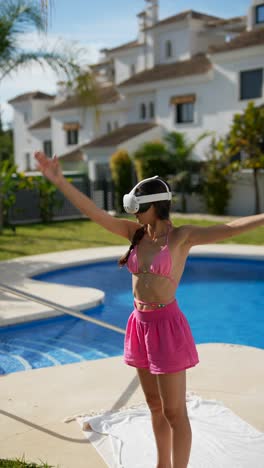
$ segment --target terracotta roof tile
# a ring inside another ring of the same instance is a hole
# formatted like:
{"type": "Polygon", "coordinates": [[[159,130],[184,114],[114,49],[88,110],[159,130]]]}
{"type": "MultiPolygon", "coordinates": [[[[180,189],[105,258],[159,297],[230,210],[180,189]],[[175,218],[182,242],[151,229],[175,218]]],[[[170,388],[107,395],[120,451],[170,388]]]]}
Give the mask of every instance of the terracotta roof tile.
{"type": "Polygon", "coordinates": [[[260,45],[264,45],[264,28],[252,31],[247,31],[242,33],[238,36],[230,41],[222,45],[209,47],[209,53],[215,54],[216,53],[233,51],[233,50],[260,45]]]}
{"type": "Polygon", "coordinates": [[[97,138],[88,143],[83,145],[82,148],[97,147],[115,146],[122,143],[143,133],[153,128],[157,127],[157,123],[136,123],[132,124],[128,124],[110,133],[97,138]]]}
{"type": "Polygon", "coordinates": [[[212,67],[212,65],[208,58],[203,54],[197,54],[190,59],[169,64],[156,65],[154,68],[146,70],[142,72],[137,74],[125,81],[119,84],[120,88],[122,86],[138,85],[143,83],[159,81],[179,78],[184,76],[188,76],[207,73],[212,67]]]}
{"type": "MultiPolygon", "coordinates": [[[[117,90],[114,86],[108,86],[103,88],[99,89],[98,96],[98,103],[99,105],[115,103],[121,98],[117,90]]],[[[82,97],[75,95],[69,97],[62,101],[50,107],[49,110],[53,111],[58,110],[64,110],[74,108],[83,107],[83,106],[87,107],[82,97]]]]}
{"type": "Polygon", "coordinates": [[[106,48],[101,50],[103,52],[111,53],[114,52],[118,52],[122,50],[138,47],[143,45],[144,44],[140,43],[136,40],[135,40],[110,49],[106,48]]]}
{"type": "Polygon", "coordinates": [[[246,23],[247,16],[239,16],[237,17],[235,17],[227,19],[221,19],[213,21],[209,21],[207,24],[207,27],[216,27],[220,26],[242,24],[246,23]]]}
{"type": "Polygon", "coordinates": [[[180,13],[157,22],[156,24],[150,27],[146,28],[147,30],[149,29],[153,29],[157,27],[164,26],[187,19],[189,17],[193,19],[197,19],[205,21],[216,20],[218,20],[223,19],[215,16],[209,15],[192,10],[187,10],[180,13]]]}
{"type": "Polygon", "coordinates": [[[35,92],[30,92],[19,95],[12,99],[8,101],[10,105],[11,104],[19,102],[22,102],[33,99],[46,100],[53,100],[54,98],[54,96],[38,91],[33,91],[35,92]]]}
{"type": "Polygon", "coordinates": [[[59,156],[59,160],[63,160],[63,162],[75,162],[84,161],[84,159],[83,152],[78,148],[75,149],[67,153],[65,153],[59,156]]]}
{"type": "Polygon", "coordinates": [[[41,119],[28,127],[31,130],[46,128],[50,128],[51,126],[51,120],[50,116],[49,116],[42,119],[41,119]]]}

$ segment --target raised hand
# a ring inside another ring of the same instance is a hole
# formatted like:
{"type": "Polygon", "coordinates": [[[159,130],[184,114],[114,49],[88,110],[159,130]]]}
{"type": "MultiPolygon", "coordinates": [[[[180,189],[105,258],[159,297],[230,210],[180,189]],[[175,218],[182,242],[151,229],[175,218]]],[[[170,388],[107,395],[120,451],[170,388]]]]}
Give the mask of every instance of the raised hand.
{"type": "Polygon", "coordinates": [[[56,185],[63,179],[63,175],[61,169],[57,156],[55,156],[51,159],[46,156],[43,152],[36,152],[35,151],[34,156],[37,161],[37,169],[42,172],[43,175],[53,183],[56,185]]]}

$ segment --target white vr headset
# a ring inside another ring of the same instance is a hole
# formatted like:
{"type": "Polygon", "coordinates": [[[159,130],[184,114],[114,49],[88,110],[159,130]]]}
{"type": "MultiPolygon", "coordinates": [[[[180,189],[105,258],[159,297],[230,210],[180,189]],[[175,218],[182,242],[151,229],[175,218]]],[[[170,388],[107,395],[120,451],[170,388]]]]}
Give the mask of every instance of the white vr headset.
{"type": "Polygon", "coordinates": [[[126,212],[130,214],[134,214],[138,212],[141,204],[149,203],[157,201],[170,200],[172,199],[172,194],[169,189],[166,183],[159,179],[159,176],[153,176],[155,177],[148,178],[141,181],[133,188],[129,194],[125,194],[123,198],[123,206],[126,212]],[[166,188],[166,192],[159,193],[147,195],[137,196],[135,194],[136,189],[144,183],[148,181],[156,180],[157,178],[166,188]]]}

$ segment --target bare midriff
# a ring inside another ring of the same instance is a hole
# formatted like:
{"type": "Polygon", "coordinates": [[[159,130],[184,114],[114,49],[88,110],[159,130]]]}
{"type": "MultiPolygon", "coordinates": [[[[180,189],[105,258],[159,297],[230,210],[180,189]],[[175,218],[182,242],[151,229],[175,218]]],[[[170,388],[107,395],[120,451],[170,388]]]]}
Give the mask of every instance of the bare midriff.
{"type": "Polygon", "coordinates": [[[162,276],[151,273],[141,273],[133,275],[133,291],[136,304],[138,310],[146,311],[147,310],[154,310],[172,302],[175,299],[175,295],[177,287],[177,283],[173,283],[166,277],[162,276]],[[141,300],[147,303],[145,304],[140,304],[141,300]],[[139,302],[136,302],[138,298],[139,302]]]}

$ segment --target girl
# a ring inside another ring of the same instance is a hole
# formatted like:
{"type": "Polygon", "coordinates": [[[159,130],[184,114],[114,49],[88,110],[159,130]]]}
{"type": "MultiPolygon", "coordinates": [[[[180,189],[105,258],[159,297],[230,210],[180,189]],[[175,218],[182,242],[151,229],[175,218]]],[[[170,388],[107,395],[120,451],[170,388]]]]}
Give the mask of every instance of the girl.
{"type": "Polygon", "coordinates": [[[42,152],[36,152],[35,157],[38,162],[38,169],[83,213],[106,229],[129,240],[131,244],[128,251],[119,261],[120,265],[127,265],[133,276],[134,309],[129,318],[126,329],[124,359],[127,364],[136,367],[140,382],[151,414],[153,430],[157,449],[157,468],[187,468],[191,447],[192,434],[186,406],[186,369],[195,366],[199,361],[197,351],[189,325],[184,315],[179,308],[175,298],[175,293],[184,270],[186,260],[191,247],[200,244],[216,242],[264,225],[264,215],[249,216],[225,224],[208,227],[185,225],[176,228],[172,226],[169,218],[171,194],[169,185],[159,177],[147,179],[141,182],[128,194],[124,196],[124,207],[127,212],[135,214],[137,222],[113,217],[95,205],[93,201],[70,184],[63,176],[56,155],[51,161],[42,152]]]}

